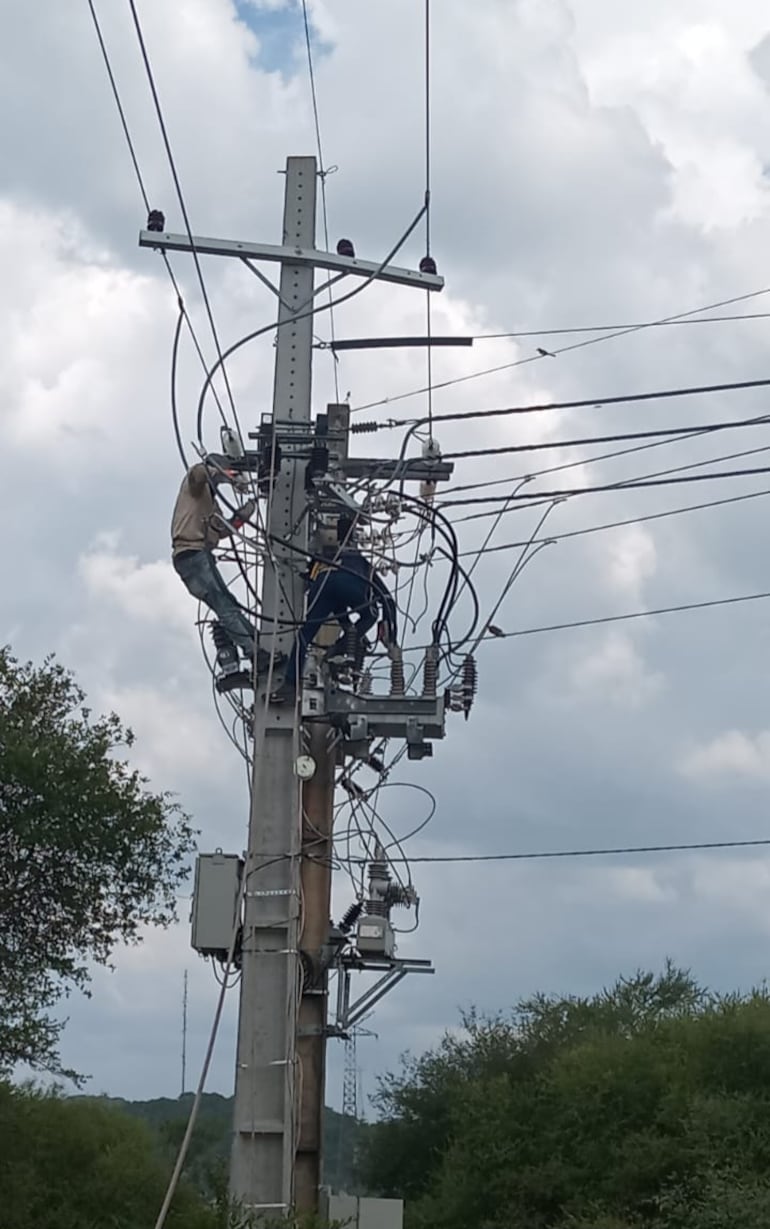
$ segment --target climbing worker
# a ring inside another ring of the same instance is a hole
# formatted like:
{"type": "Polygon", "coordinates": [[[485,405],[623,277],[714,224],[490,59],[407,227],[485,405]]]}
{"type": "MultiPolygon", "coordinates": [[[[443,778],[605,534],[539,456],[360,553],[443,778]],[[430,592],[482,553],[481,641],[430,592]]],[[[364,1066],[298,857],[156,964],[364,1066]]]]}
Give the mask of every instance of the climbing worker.
{"type": "Polygon", "coordinates": [[[233,642],[252,665],[255,651],[256,631],[221,576],[213,552],[220,541],[242,527],[254,515],[255,505],[251,499],[236,511],[230,521],[224,517],[216,499],[216,489],[221,482],[228,482],[237,490],[244,490],[242,476],[232,469],[228,458],[218,454],[209,454],[204,461],[191,466],[183,481],[174,508],[171,529],[173,566],[191,594],[206,604],[213,612],[233,642]]]}
{"type": "Polygon", "coordinates": [[[397,645],[396,607],[391,595],[372,565],[354,545],[355,518],[341,515],[337,523],[338,546],[325,552],[326,558],[314,560],[307,574],[307,613],[305,621],[298,633],[287,664],[282,685],[271,697],[271,702],[278,704],[293,699],[296,693],[297,679],[301,680],[307,651],[322,626],[333,617],[341,626],[341,635],[327,652],[328,659],[344,654],[349,628],[355,628],[356,659],[360,659],[367,648],[366,634],[378,620],[379,607],[383,611],[378,636],[389,649],[397,645]],[[350,615],[358,615],[354,624],[350,615]]]}

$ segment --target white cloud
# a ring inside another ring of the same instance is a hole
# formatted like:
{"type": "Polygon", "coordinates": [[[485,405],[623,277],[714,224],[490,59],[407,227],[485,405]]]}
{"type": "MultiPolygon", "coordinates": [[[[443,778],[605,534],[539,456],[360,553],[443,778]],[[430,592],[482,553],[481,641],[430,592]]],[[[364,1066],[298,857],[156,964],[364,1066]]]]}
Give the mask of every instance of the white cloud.
{"type": "Polygon", "coordinates": [[[170,562],[162,561],[142,563],[135,557],[120,555],[113,549],[116,544],[116,535],[106,535],[101,540],[108,549],[95,549],[79,558],[79,572],[90,596],[118,607],[124,617],[172,629],[177,634],[187,632],[193,634],[196,604],[183,587],[170,562]]]}
{"type": "Polygon", "coordinates": [[[729,730],[701,745],[695,746],[682,756],[679,763],[680,771],[687,777],[704,783],[710,780],[722,778],[765,782],[770,780],[770,731],[766,730],[750,735],[738,730],[729,730]]]}
{"type": "MultiPolygon", "coordinates": [[[[0,54],[0,107],[15,120],[0,131],[0,328],[4,341],[0,392],[8,555],[0,618],[25,656],[57,649],[85,683],[95,708],[112,704],[139,734],[135,758],[158,788],[180,789],[209,841],[240,847],[247,803],[240,761],[213,716],[208,677],[194,641],[195,606],[168,564],[168,524],[180,477],[169,413],[169,361],[177,307],[157,256],[136,246],[142,208],[85,7],[74,17],[56,0],[7,8],[0,54]]],[[[433,24],[433,250],[448,286],[433,304],[435,333],[474,334],[655,318],[761,287],[756,254],[766,249],[769,218],[762,169],[769,162],[770,97],[746,57],[768,27],[762,0],[654,0],[633,8],[604,0],[441,0],[433,24]]],[[[719,710],[728,729],[762,729],[764,695],[755,664],[765,631],[758,605],[668,618],[642,643],[642,623],[606,633],[562,631],[482,646],[480,699],[468,723],[453,721],[434,761],[406,767],[407,779],[434,789],[442,821],[425,832],[421,852],[520,850],[725,835],[724,805],[705,790],[693,815],[669,766],[684,734],[747,779],[768,780],[766,735],[734,735],[713,750],[708,715],[719,710]]],[[[414,867],[424,921],[408,950],[435,959],[438,976],[398,989],[372,1065],[387,1065],[398,1048],[434,1037],[470,999],[492,1008],[533,989],[592,989],[637,962],[658,963],[668,951],[723,985],[764,966],[764,926],[735,910],[718,934],[706,882],[630,864],[586,878],[585,864],[414,867]]],[[[284,159],[315,147],[299,9],[276,2],[252,5],[249,30],[226,0],[155,0],[142,18],[193,228],[201,234],[279,242],[284,159]],[[289,36],[281,73],[259,71],[260,22],[282,6],[289,36]]],[[[331,243],[349,234],[362,258],[382,257],[419,207],[423,192],[421,20],[412,0],[332,0],[311,6],[316,27],[331,45],[315,61],[326,161],[341,168],[327,180],[331,243]]],[[[764,544],[747,505],[663,522],[561,541],[521,575],[500,614],[506,628],[541,627],[645,605],[651,607],[736,592],[735,561],[753,575],[764,544]]],[[[534,347],[560,339],[500,338],[433,353],[437,385],[486,367],[525,362],[487,377],[435,389],[434,412],[509,407],[766,374],[766,322],[646,331],[539,361],[534,347]]],[[[127,952],[110,984],[122,1001],[141,1003],[130,1028],[95,995],[70,1032],[72,1047],[100,1039],[99,1085],[121,1091],[166,1092],[179,1023],[172,971],[177,948],[156,940],[163,967],[127,952]]],[[[585,409],[435,424],[445,451],[490,448],[763,413],[762,393],[733,398],[585,409]]],[[[732,451],[722,435],[611,461],[576,448],[458,461],[453,486],[493,480],[500,495],[521,475],[549,469],[528,490],[617,481],[732,451]]],[[[152,205],[183,229],[126,8],[98,5],[152,205]]],[[[424,386],[427,364],[418,349],[345,355],[339,362],[341,389],[357,406],[424,386]]],[[[274,300],[237,261],[202,263],[223,344],[274,318],[274,300]]],[[[390,287],[369,289],[335,315],[338,336],[423,333],[424,296],[390,287]]],[[[677,488],[585,494],[558,507],[546,531],[569,531],[677,506],[677,488]]],[[[273,348],[269,333],[232,363],[232,382],[244,429],[253,429],[271,402],[273,348]]],[[[180,354],[178,399],[185,445],[193,437],[201,368],[186,336],[180,354]]],[[[207,361],[214,350],[192,263],[180,254],[173,261],[207,361]]],[[[494,606],[515,555],[489,554],[476,571],[482,619],[494,606]]],[[[505,513],[493,541],[527,541],[539,512],[505,513]]],[[[468,551],[493,522],[462,520],[488,507],[447,508],[468,551]]],[[[404,832],[421,821],[423,799],[402,793],[387,820],[404,832]]],[[[366,420],[424,415],[423,394],[366,411],[366,420]]],[[[334,397],[330,357],[316,355],[314,406],[334,397]]],[[[359,455],[397,450],[400,430],[355,439],[359,455]]],[[[730,817],[731,832],[758,828],[748,789],[730,817]]],[[[398,258],[415,265],[425,250],[420,227],[398,258]]],[[[459,638],[473,613],[465,594],[451,627],[459,638]]],[[[216,1076],[224,1088],[232,1077],[230,1034],[216,1076]]],[[[219,419],[213,403],[204,416],[205,441],[216,443],[219,419]]],[[[720,483],[720,494],[743,493],[749,480],[720,483]]],[[[350,886],[338,875],[338,904],[350,903],[350,886]]],[[[762,432],[745,431],[746,448],[767,443],[762,432]]]]}
{"type": "Polygon", "coordinates": [[[599,648],[578,659],[572,667],[569,681],[573,690],[590,698],[593,702],[605,700],[620,707],[638,708],[652,700],[663,686],[663,676],[658,672],[648,670],[644,661],[636,646],[629,636],[621,632],[611,631],[605,637],[599,648]]]}
{"type": "Polygon", "coordinates": [[[183,694],[169,695],[149,685],[119,688],[105,688],[99,698],[101,706],[116,711],[136,735],[137,741],[131,758],[149,777],[154,786],[176,792],[183,789],[189,792],[191,782],[210,780],[213,773],[222,770],[222,735],[213,717],[207,717],[192,708],[183,694]]]}
{"type": "Polygon", "coordinates": [[[642,590],[645,582],[654,576],[657,566],[657,555],[655,542],[649,530],[639,525],[632,525],[612,534],[604,543],[604,555],[606,560],[607,574],[610,587],[623,596],[628,598],[637,606],[643,602],[642,590]]]}

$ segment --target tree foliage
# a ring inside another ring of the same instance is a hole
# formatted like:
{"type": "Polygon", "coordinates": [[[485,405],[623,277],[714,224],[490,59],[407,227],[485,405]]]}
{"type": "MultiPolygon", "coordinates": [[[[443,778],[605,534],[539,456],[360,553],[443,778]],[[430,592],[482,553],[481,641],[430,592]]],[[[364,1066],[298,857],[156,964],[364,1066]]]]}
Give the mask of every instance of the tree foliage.
{"type": "Polygon", "coordinates": [[[118,756],[131,746],[134,738],[114,714],[93,720],[74,677],[49,657],[41,667],[16,662],[7,649],[0,648],[0,1002],[0,1072],[22,1061],[41,1068],[58,1069],[57,1041],[63,1024],[49,1013],[72,988],[88,989],[88,962],[107,963],[117,942],[137,942],[143,925],[168,925],[175,917],[175,893],[186,876],[194,836],[187,818],[168,795],[150,792],[147,781],[118,756]]]}
{"type": "MultiPolygon", "coordinates": [[[[13,1229],[79,1229],[113,1226],[117,1229],[146,1229],[154,1224],[165,1193],[170,1171],[159,1157],[151,1131],[145,1124],[97,1101],[64,1098],[53,1092],[45,1093],[0,1082],[0,1223],[13,1229]]],[[[167,1229],[217,1229],[225,1223],[215,1210],[185,1183],[180,1184],[166,1223],[167,1229]]]]}
{"type": "Polygon", "coordinates": [[[459,1036],[447,1035],[439,1046],[382,1081],[379,1098],[382,1117],[363,1142],[362,1179],[377,1194],[406,1197],[409,1229],[562,1229],[729,1229],[757,1229],[770,1223],[770,998],[765,991],[729,997],[706,994],[688,975],[668,965],[661,976],[640,973],[591,998],[536,998],[520,1003],[510,1016],[487,1019],[469,1015],[459,1036]]]}

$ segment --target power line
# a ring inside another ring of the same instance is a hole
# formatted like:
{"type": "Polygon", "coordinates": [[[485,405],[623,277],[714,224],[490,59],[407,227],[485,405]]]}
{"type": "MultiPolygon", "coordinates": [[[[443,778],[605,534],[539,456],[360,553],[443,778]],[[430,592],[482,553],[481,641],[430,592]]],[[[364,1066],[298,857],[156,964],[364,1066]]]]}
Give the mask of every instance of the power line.
{"type": "MultiPolygon", "coordinates": [[[[319,166],[319,178],[321,189],[321,200],[325,247],[329,250],[328,208],[326,190],[326,179],[328,174],[323,153],[320,119],[315,77],[307,0],[302,0],[302,10],[309,79],[319,166]]],[[[339,386],[338,361],[333,348],[335,340],[335,332],[332,291],[330,286],[328,294],[333,373],[336,402],[340,401],[339,386]]]]}
{"type": "Polygon", "coordinates": [[[719,431],[766,424],[770,419],[767,414],[750,418],[737,420],[725,420],[712,424],[698,424],[641,431],[559,440],[553,440],[480,449],[458,451],[441,454],[444,460],[548,450],[666,436],[674,436],[701,435],[719,431]]]}
{"type": "MultiPolygon", "coordinates": [[[[609,330],[638,330],[667,327],[754,320],[770,318],[770,312],[760,312],[745,314],[733,314],[685,319],[678,318],[634,323],[620,323],[585,326],[580,326],[479,334],[473,334],[473,341],[567,335],[592,332],[603,332],[609,330]]],[[[769,293],[770,287],[756,293],[761,294],[769,293]]]]}
{"type": "MultiPolygon", "coordinates": [[[[709,458],[695,462],[690,462],[666,469],[640,475],[638,479],[619,480],[617,489],[621,489],[643,479],[662,478],[672,474],[677,474],[709,465],[770,452],[770,445],[767,445],[709,458]]],[[[521,475],[507,480],[509,484],[520,483],[560,470],[574,467],[604,458],[585,459],[548,469],[537,471],[529,475],[521,475]]],[[[496,514],[494,510],[456,518],[451,522],[455,525],[469,520],[485,518],[496,514]]],[[[490,496],[464,501],[468,504],[483,504],[491,502],[510,502],[503,496],[490,496]]],[[[634,452],[657,445],[649,444],[625,452],[634,452]]],[[[451,506],[452,501],[447,501],[439,507],[451,506]]],[[[621,452],[605,455],[610,456],[625,455],[621,452]]],[[[514,507],[506,508],[506,512],[515,511],[514,507]]],[[[463,501],[455,501],[458,505],[463,501]]],[[[662,441],[668,443],[677,441],[662,441]]]]}
{"type": "MultiPolygon", "coordinates": [[[[681,474],[677,477],[622,480],[614,483],[598,484],[591,486],[548,491],[525,492],[500,496],[481,497],[447,501],[441,504],[441,508],[496,502],[524,502],[557,500],[585,494],[671,485],[701,481],[749,476],[770,473],[770,466],[765,466],[701,474],[681,474]]],[[[770,446],[766,447],[756,451],[767,451],[770,446]]],[[[710,460],[697,464],[710,464],[710,460]]]]}
{"type": "MultiPolygon", "coordinates": [[[[545,851],[484,854],[410,856],[409,863],[416,864],[483,863],[513,861],[579,858],[636,854],[643,854],[766,847],[770,846],[770,837],[748,840],[734,840],[653,845],[545,851]]],[[[390,862],[401,862],[399,857],[390,857],[390,862]]],[[[355,859],[363,864],[366,859],[355,859]]]]}
{"type": "MultiPolygon", "coordinates": [[[[770,292],[770,286],[753,292],[723,300],[702,307],[663,318],[657,321],[634,325],[624,326],[620,329],[557,349],[552,353],[555,356],[630,334],[655,325],[663,325],[708,311],[757,298],[770,292]]],[[[536,361],[540,361],[548,355],[536,354],[528,357],[451,379],[434,386],[434,388],[444,388],[521,366],[536,361]]],[[[425,387],[384,398],[353,408],[354,413],[411,398],[425,392],[425,387]]]]}
{"type": "MultiPolygon", "coordinates": [[[[547,541],[555,542],[631,525],[663,519],[698,510],[709,509],[755,499],[770,494],[770,488],[765,490],[663,511],[624,519],[551,535],[543,539],[535,538],[530,541],[532,545],[547,541]]],[[[518,541],[492,546],[484,546],[482,554],[486,554],[521,548],[527,545],[527,541],[518,541]]],[[[477,554],[475,550],[460,552],[459,558],[477,554]]]]}
{"type": "MultiPolygon", "coordinates": [[[[426,221],[426,258],[430,260],[431,254],[431,70],[430,9],[430,0],[424,0],[424,109],[425,187],[426,221]]],[[[433,403],[432,344],[432,314],[431,293],[426,288],[426,329],[428,344],[426,349],[428,426],[430,436],[432,437],[433,403]]]]}
{"type": "Polygon", "coordinates": [[[539,634],[585,627],[602,625],[674,613],[720,607],[770,598],[770,591],[678,605],[654,609],[566,622],[555,624],[531,627],[510,632],[502,632],[490,638],[485,638],[485,644],[492,639],[509,639],[539,634]]]}
{"type": "MultiPolygon", "coordinates": [[[[600,408],[611,405],[627,404],[730,391],[742,391],[770,386],[770,378],[756,380],[728,382],[717,384],[669,388],[649,392],[585,398],[576,400],[497,408],[487,410],[459,411],[435,415],[433,421],[460,421],[547,412],[556,410],[582,408],[600,408]]],[[[377,429],[395,429],[405,426],[419,425],[425,420],[412,419],[391,420],[377,424],[377,429]]]]}
{"type": "MultiPolygon", "coordinates": [[[[710,432],[708,428],[688,435],[671,438],[657,439],[652,442],[590,456],[585,456],[553,466],[545,467],[529,473],[506,478],[481,481],[447,488],[442,493],[442,497],[451,494],[480,489],[487,489],[494,486],[509,485],[547,475],[597,463],[604,460],[615,459],[657,448],[669,446],[710,432]]],[[[735,459],[767,450],[763,448],[746,450],[710,459],[714,461],[735,459]]],[[[680,469],[694,468],[692,464],[661,472],[660,473],[676,472],[680,469]]],[[[760,421],[770,421],[770,416],[763,416],[760,421]]]]}
{"type": "MultiPolygon", "coordinates": [[[[150,202],[125,113],[93,0],[88,0],[90,12],[116,107],[146,212],[150,213],[150,202]]],[[[182,294],[167,253],[163,251],[161,256],[168,275],[175,292],[180,313],[180,321],[183,317],[204,372],[208,367],[197,334],[187,311],[182,294]]],[[[220,414],[224,417],[222,407],[216,390],[212,390],[220,414]]],[[[179,450],[184,457],[183,449],[179,450]]]]}
{"type": "MultiPolygon", "coordinates": [[[[219,337],[198,254],[195,245],[188,213],[183,193],[150,62],[135,1],[128,0],[142,57],[157,117],[188,239],[190,243],[196,271],[218,358],[222,367],[222,374],[236,425],[238,425],[238,416],[232,391],[223,360],[219,337]]],[[[225,425],[227,419],[222,415],[225,425]]]]}

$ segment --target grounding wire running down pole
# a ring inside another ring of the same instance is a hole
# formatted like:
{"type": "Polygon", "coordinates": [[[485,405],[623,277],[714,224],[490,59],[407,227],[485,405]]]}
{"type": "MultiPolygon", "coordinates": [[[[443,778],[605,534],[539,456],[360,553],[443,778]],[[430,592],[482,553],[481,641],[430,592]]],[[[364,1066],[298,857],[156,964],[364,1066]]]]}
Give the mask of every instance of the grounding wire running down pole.
{"type": "MultiPolygon", "coordinates": [[[[253,789],[245,872],[248,876],[244,907],[240,999],[235,1089],[235,1119],[230,1181],[231,1196],[247,1210],[266,1216],[285,1213],[294,1206],[294,1174],[299,1125],[297,1108],[300,1079],[297,1054],[297,1026],[301,988],[299,863],[301,832],[300,784],[295,772],[298,736],[296,708],[265,705],[263,681],[255,696],[253,789]]],[[[274,553],[265,560],[262,594],[262,648],[289,653],[295,625],[303,616],[303,587],[296,553],[283,544],[291,541],[301,552],[307,548],[306,495],[299,466],[289,463],[277,474],[269,506],[268,534],[274,553]]],[[[312,316],[294,320],[313,298],[314,266],[282,262],[272,418],[274,431],[309,430],[311,410],[312,316]]],[[[317,164],[312,156],[287,159],[282,244],[288,248],[314,249],[315,243],[317,164]]]]}

